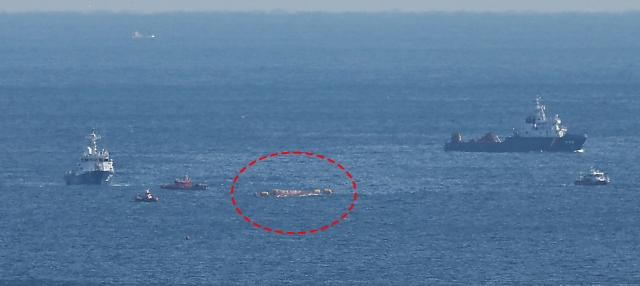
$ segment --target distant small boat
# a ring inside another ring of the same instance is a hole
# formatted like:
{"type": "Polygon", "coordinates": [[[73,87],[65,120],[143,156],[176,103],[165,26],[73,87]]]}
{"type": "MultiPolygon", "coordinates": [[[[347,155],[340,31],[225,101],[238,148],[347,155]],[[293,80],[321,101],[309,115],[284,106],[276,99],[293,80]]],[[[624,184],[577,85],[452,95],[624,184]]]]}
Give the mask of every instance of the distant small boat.
{"type": "Polygon", "coordinates": [[[608,176],[603,172],[592,167],[589,171],[585,173],[580,175],[577,180],[575,180],[574,184],[577,185],[606,185],[610,183],[610,180],[608,176]]]}
{"type": "Polygon", "coordinates": [[[142,34],[137,31],[133,33],[132,37],[133,39],[148,38],[154,38],[156,37],[152,34],[148,36],[146,36],[142,34]]]}
{"type": "Polygon", "coordinates": [[[188,175],[185,175],[185,178],[181,180],[182,179],[175,179],[173,183],[174,184],[164,184],[160,186],[163,189],[181,189],[200,190],[206,190],[208,189],[208,185],[204,184],[197,184],[199,183],[194,184],[189,178],[188,175]]]}

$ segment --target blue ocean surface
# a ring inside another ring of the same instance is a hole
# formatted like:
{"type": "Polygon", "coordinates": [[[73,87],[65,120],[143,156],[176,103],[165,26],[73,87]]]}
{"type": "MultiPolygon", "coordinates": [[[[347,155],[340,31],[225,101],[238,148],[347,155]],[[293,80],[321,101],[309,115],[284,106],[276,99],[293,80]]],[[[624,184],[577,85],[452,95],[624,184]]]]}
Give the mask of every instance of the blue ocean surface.
{"type": "Polygon", "coordinates": [[[640,14],[507,14],[438,13],[336,14],[312,13],[291,14],[179,13],[148,15],[97,13],[37,13],[29,14],[0,14],[0,284],[46,285],[141,284],[293,285],[572,284],[640,284],[640,136],[640,14]],[[491,131],[503,138],[522,125],[539,95],[549,115],[558,114],[571,132],[588,134],[583,153],[463,153],[442,151],[452,132],[462,132],[465,141],[491,131]],[[63,177],[83,152],[92,127],[103,137],[98,145],[111,153],[116,172],[110,186],[66,186],[63,177]],[[605,170],[611,176],[611,185],[590,187],[572,185],[576,177],[591,166],[605,170]],[[278,198],[253,196],[262,190],[331,188],[332,195],[278,198]],[[186,174],[196,182],[210,185],[207,191],[162,190],[158,186],[186,174]],[[156,203],[134,203],[132,197],[148,188],[161,199],[156,203]],[[316,233],[281,235],[258,229],[253,223],[295,233],[330,226],[316,233]],[[268,155],[288,151],[312,152],[314,155],[268,155]],[[155,38],[131,38],[135,31],[155,38]],[[236,205],[232,205],[230,189],[233,185],[236,205]]]}

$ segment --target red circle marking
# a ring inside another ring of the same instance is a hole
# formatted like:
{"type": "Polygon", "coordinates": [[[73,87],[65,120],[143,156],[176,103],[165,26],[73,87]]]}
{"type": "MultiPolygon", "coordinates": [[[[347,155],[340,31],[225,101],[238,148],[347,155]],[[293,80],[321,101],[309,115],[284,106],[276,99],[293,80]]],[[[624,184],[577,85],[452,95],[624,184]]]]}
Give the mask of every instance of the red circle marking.
{"type": "Polygon", "coordinates": [[[274,153],[262,156],[259,159],[251,161],[247,166],[243,166],[233,180],[233,183],[230,189],[231,198],[231,202],[238,214],[246,221],[255,227],[269,232],[273,232],[277,234],[296,235],[302,235],[315,233],[326,230],[330,227],[334,227],[342,220],[346,219],[348,215],[353,209],[355,205],[355,201],[357,200],[357,191],[356,193],[357,185],[351,173],[345,170],[344,166],[340,164],[336,164],[335,160],[332,159],[319,154],[315,154],[311,152],[295,151],[292,152],[288,151],[284,151],[279,153],[274,153]],[[239,207],[238,208],[234,197],[235,187],[240,175],[244,173],[248,168],[253,166],[258,163],[263,161],[268,158],[275,157],[279,155],[301,155],[303,154],[309,157],[321,159],[335,165],[343,171],[345,171],[346,176],[351,180],[354,191],[353,194],[353,201],[346,212],[338,219],[328,224],[321,227],[308,230],[292,231],[280,230],[278,229],[274,230],[271,228],[260,224],[243,214],[239,207]]]}

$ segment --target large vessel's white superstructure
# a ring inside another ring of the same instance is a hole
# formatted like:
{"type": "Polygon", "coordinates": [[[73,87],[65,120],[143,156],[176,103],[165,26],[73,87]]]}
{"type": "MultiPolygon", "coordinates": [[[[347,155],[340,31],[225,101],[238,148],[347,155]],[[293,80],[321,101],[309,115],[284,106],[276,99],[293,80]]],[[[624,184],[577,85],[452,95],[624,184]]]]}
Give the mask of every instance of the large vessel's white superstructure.
{"type": "Polygon", "coordinates": [[[557,114],[552,118],[547,118],[545,111],[545,106],[540,104],[540,96],[535,99],[537,113],[536,114],[528,116],[522,129],[519,131],[514,130],[517,135],[524,137],[563,137],[567,131],[567,128],[561,124],[561,120],[557,114]]]}
{"type": "Polygon", "coordinates": [[[97,146],[97,141],[102,138],[95,133],[94,129],[91,134],[87,138],[90,143],[83,155],[78,161],[75,170],[68,171],[65,175],[65,180],[68,185],[77,184],[102,184],[109,181],[113,175],[114,171],[113,164],[113,160],[109,157],[109,152],[104,149],[99,150],[97,146]]]}

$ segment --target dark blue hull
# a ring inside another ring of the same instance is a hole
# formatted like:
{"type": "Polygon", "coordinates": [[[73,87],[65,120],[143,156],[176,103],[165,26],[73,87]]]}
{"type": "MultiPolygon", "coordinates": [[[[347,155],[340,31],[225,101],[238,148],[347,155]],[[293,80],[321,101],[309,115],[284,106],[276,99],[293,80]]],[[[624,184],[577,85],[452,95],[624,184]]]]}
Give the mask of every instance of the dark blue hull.
{"type": "Polygon", "coordinates": [[[112,176],[112,172],[100,171],[92,171],[94,172],[89,172],[81,174],[76,174],[73,172],[68,172],[65,176],[65,180],[67,185],[99,185],[106,184],[112,176]]]}
{"type": "Polygon", "coordinates": [[[538,152],[542,151],[547,152],[573,152],[581,150],[587,138],[586,134],[567,134],[562,137],[524,137],[516,136],[508,137],[502,142],[484,142],[480,141],[460,142],[453,142],[445,143],[445,151],[480,152],[538,152]]]}

